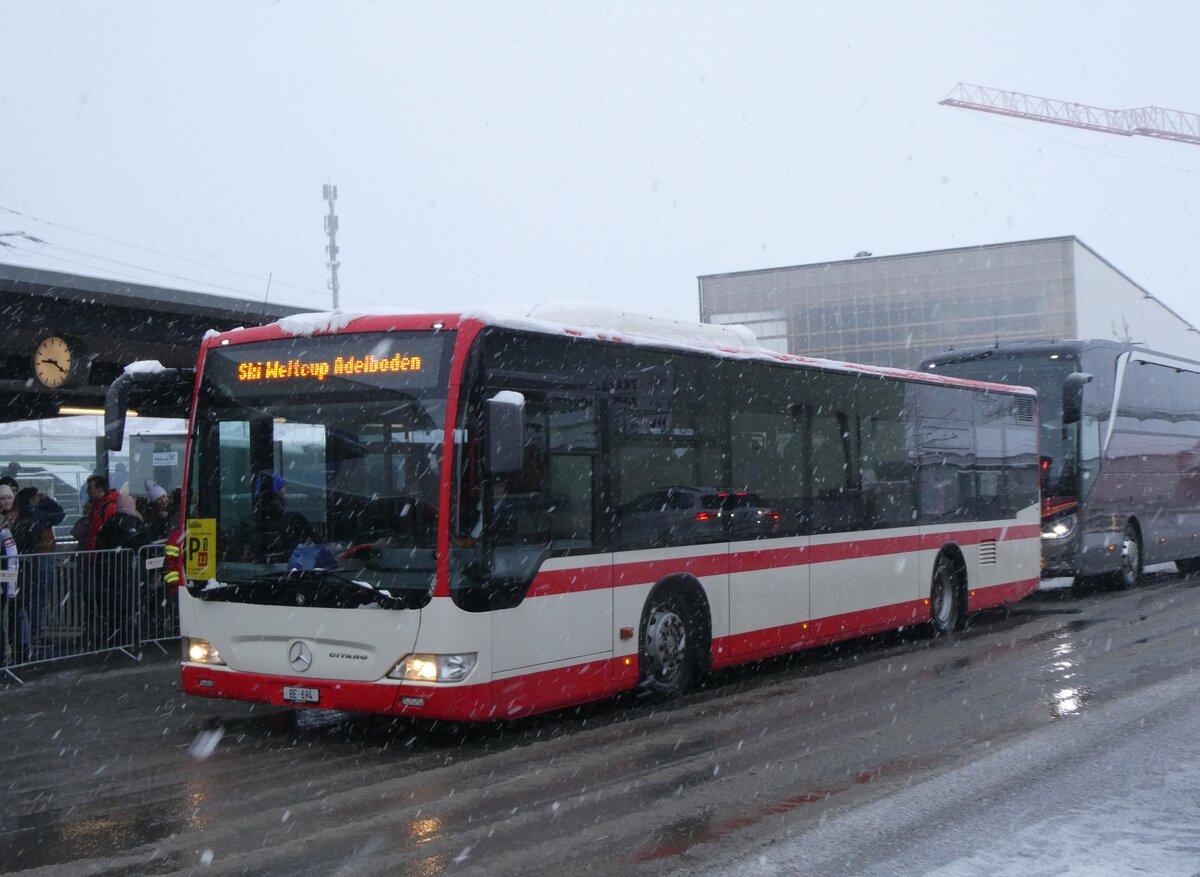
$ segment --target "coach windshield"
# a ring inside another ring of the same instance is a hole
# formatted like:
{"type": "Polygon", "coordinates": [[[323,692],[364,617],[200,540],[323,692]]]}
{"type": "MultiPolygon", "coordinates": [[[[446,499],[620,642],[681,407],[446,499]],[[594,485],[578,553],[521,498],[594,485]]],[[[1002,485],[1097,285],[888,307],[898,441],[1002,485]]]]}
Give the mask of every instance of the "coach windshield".
{"type": "Polygon", "coordinates": [[[1044,497],[1075,496],[1079,494],[1079,422],[1063,424],[1064,383],[1069,375],[1079,370],[1078,361],[1073,354],[1040,351],[1036,352],[991,355],[969,360],[945,362],[937,366],[937,373],[966,378],[1032,387],[1038,393],[1040,430],[1039,444],[1042,460],[1041,489],[1044,497]]]}

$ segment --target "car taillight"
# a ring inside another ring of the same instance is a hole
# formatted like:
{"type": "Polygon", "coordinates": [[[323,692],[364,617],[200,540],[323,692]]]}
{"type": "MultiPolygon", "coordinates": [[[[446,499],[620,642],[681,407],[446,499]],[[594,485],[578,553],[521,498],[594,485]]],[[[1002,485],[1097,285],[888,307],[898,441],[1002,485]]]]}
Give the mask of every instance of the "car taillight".
{"type": "Polygon", "coordinates": [[[184,534],[184,530],[177,530],[169,536],[164,549],[164,571],[163,580],[172,593],[180,587],[186,586],[182,549],[184,534]]]}
{"type": "Polygon", "coordinates": [[[701,511],[695,515],[695,520],[700,522],[707,521],[711,520],[714,516],[713,514],[707,511],[701,511]]]}

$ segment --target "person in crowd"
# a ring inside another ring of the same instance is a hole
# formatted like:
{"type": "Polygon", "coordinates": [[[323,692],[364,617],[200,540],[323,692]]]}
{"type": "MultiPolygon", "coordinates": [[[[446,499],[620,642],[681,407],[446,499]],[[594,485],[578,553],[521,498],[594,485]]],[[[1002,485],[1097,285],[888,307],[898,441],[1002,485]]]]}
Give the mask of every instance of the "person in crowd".
{"type": "Polygon", "coordinates": [[[136,550],[147,542],[147,527],[141,515],[137,512],[135,499],[127,494],[118,496],[116,510],[101,527],[97,536],[96,550],[106,550],[122,548],[136,550]]]}
{"type": "Polygon", "coordinates": [[[126,493],[130,491],[126,489],[129,482],[129,475],[128,466],[123,462],[118,462],[113,470],[110,483],[111,487],[121,493],[126,493]]]}
{"type": "Polygon", "coordinates": [[[109,491],[116,496],[114,511],[101,525],[96,536],[94,551],[101,552],[129,549],[115,554],[98,553],[88,558],[90,568],[92,590],[102,644],[121,644],[130,642],[137,616],[140,591],[137,550],[145,543],[145,525],[132,496],[109,491]]]}
{"type": "MultiPolygon", "coordinates": [[[[20,555],[33,555],[42,552],[42,535],[45,529],[28,510],[28,505],[18,501],[9,484],[0,484],[0,524],[10,535],[20,555]]],[[[38,576],[40,564],[27,562],[21,565],[18,587],[24,594],[24,598],[16,609],[16,635],[12,642],[19,643],[20,653],[27,658],[34,636],[40,633],[41,612],[46,595],[39,586],[38,576]]],[[[30,488],[35,494],[37,488],[30,488]]],[[[52,531],[49,539],[53,542],[52,531]]]]}
{"type": "MultiPolygon", "coordinates": [[[[8,648],[13,650],[13,662],[20,663],[28,656],[31,629],[28,607],[14,600],[10,600],[5,613],[4,626],[8,648]]],[[[1,537],[6,551],[10,542],[14,545],[17,553],[24,553],[21,539],[17,538],[18,533],[25,537],[29,530],[29,526],[23,526],[15,502],[13,487],[6,483],[0,483],[0,527],[5,535],[1,537]]],[[[21,571],[20,580],[3,583],[13,587],[11,596],[28,587],[28,569],[21,571]]]]}
{"type": "Polygon", "coordinates": [[[71,536],[75,541],[77,548],[82,550],[86,541],[91,512],[91,502],[85,501],[82,506],[81,511],[81,515],[73,524],[71,528],[71,536]]]}
{"type": "MultiPolygon", "coordinates": [[[[0,526],[0,554],[5,575],[0,582],[0,665],[7,663],[21,663],[28,658],[19,645],[18,629],[19,625],[17,598],[19,591],[19,562],[16,544],[9,530],[5,527],[0,526]]],[[[6,484],[1,486],[11,491],[6,484]]]]}
{"type": "Polygon", "coordinates": [[[49,539],[49,547],[44,547],[43,552],[55,551],[53,527],[58,526],[65,518],[65,511],[59,503],[47,494],[41,492],[35,487],[29,487],[21,488],[17,493],[16,502],[24,514],[27,509],[28,514],[40,525],[48,530],[48,534],[42,534],[42,540],[49,539]]]}
{"type": "Polygon", "coordinates": [[[25,629],[26,641],[32,646],[41,638],[45,607],[49,604],[54,578],[54,559],[47,556],[57,549],[53,528],[65,519],[65,512],[55,500],[39,491],[35,486],[19,489],[14,502],[16,517],[10,528],[20,554],[31,555],[21,564],[21,572],[27,587],[28,615],[25,629]]]}
{"type": "Polygon", "coordinates": [[[100,475],[92,475],[85,482],[90,509],[87,530],[82,548],[86,550],[96,550],[100,529],[117,511],[118,492],[109,487],[107,479],[100,475]]]}
{"type": "Polygon", "coordinates": [[[145,483],[146,491],[146,499],[144,516],[149,542],[165,540],[177,525],[177,521],[171,514],[171,495],[161,486],[152,479],[147,479],[145,483]]]}

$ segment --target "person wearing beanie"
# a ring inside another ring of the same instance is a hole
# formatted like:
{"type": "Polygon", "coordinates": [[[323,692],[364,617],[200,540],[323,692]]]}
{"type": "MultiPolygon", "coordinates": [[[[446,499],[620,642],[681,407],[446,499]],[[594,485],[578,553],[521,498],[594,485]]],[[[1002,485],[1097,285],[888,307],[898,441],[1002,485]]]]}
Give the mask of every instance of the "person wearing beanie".
{"type": "MultiPolygon", "coordinates": [[[[0,483],[0,524],[7,528],[11,533],[16,534],[16,524],[20,516],[15,499],[15,492],[10,486],[0,483]]],[[[25,554],[25,549],[18,540],[18,550],[25,554]]]]}
{"type": "Polygon", "coordinates": [[[171,498],[169,493],[152,479],[146,479],[145,484],[147,495],[147,508],[145,519],[149,541],[158,541],[166,539],[169,535],[172,528],[171,498]]]}

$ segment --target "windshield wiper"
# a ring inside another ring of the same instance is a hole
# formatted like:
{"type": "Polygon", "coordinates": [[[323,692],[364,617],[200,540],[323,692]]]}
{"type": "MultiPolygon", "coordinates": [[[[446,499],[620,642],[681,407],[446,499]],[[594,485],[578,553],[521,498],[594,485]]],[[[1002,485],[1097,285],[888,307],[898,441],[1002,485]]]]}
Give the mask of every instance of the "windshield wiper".
{"type": "Polygon", "coordinates": [[[405,600],[391,592],[332,569],[282,570],[259,573],[247,579],[225,579],[205,587],[198,595],[203,599],[223,601],[244,599],[252,594],[264,596],[274,594],[274,599],[286,598],[290,604],[293,593],[302,603],[319,599],[322,592],[331,595],[335,592],[345,594],[344,600],[356,594],[360,599],[350,603],[360,605],[375,602],[387,608],[404,608],[405,600]]]}
{"type": "Polygon", "coordinates": [[[259,573],[251,578],[248,584],[255,585],[269,585],[295,583],[301,584],[316,583],[334,583],[342,587],[351,587],[391,598],[392,594],[369,583],[358,580],[335,569],[326,569],[318,568],[311,570],[297,570],[291,569],[283,571],[259,573]]]}

